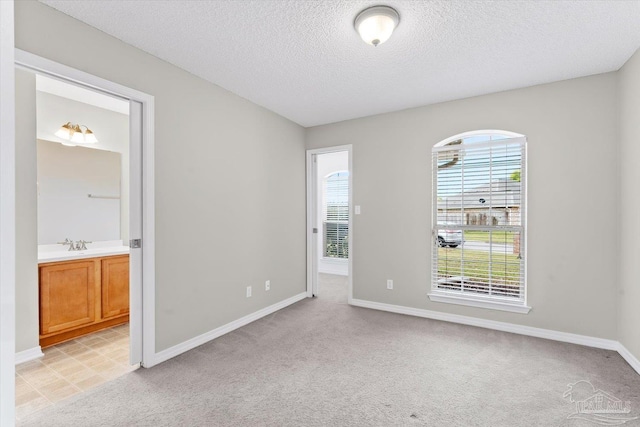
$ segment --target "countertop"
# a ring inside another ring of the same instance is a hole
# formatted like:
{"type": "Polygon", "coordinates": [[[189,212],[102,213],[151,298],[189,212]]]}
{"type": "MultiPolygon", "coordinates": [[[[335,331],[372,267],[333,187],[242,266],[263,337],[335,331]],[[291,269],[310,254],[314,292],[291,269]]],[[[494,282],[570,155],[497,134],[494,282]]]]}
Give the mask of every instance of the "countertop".
{"type": "Polygon", "coordinates": [[[38,263],[45,263],[72,260],[111,256],[129,254],[130,248],[122,244],[122,241],[110,241],[108,242],[99,242],[87,244],[87,250],[75,251],[69,251],[64,245],[40,245],[38,248],[38,263]]]}

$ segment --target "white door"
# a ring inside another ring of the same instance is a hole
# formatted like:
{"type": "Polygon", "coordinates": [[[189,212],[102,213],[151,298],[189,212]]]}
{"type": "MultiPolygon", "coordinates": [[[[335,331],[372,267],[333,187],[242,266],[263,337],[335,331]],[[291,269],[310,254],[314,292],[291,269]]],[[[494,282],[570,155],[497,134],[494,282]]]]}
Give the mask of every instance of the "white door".
{"type": "Polygon", "coordinates": [[[318,256],[317,251],[319,234],[317,216],[318,197],[317,190],[317,155],[308,151],[307,154],[307,291],[308,297],[313,297],[317,295],[318,291],[318,256]]]}
{"type": "Polygon", "coordinates": [[[129,233],[131,241],[130,250],[130,365],[142,363],[143,344],[142,313],[142,287],[143,274],[142,247],[136,247],[142,236],[142,110],[142,103],[130,100],[129,105],[130,154],[129,203],[129,233]]]}

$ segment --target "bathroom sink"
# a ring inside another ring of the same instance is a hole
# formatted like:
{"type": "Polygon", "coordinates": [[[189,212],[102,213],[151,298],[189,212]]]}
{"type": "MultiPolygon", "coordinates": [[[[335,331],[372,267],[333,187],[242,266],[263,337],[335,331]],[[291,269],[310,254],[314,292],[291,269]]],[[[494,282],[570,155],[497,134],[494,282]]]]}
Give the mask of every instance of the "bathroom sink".
{"type": "Polygon", "coordinates": [[[38,263],[62,261],[96,257],[103,256],[120,255],[129,253],[129,247],[122,244],[122,241],[111,241],[109,242],[96,242],[87,245],[89,249],[78,251],[70,251],[62,245],[42,245],[38,247],[38,263]]]}

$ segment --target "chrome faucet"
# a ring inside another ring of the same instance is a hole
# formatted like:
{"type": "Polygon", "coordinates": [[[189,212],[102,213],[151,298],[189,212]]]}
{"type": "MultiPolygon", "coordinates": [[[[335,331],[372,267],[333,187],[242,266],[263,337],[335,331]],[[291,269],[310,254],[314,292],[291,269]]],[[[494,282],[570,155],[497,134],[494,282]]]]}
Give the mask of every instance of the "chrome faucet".
{"type": "Polygon", "coordinates": [[[68,238],[65,238],[64,242],[57,242],[57,244],[65,245],[69,245],[69,247],[68,251],[73,251],[75,250],[75,246],[73,241],[68,238]]]}
{"type": "Polygon", "coordinates": [[[88,243],[92,243],[91,241],[87,241],[81,240],[75,242],[67,238],[66,238],[64,242],[58,242],[58,244],[65,245],[69,245],[69,247],[68,251],[75,251],[86,250],[88,249],[86,245],[88,243]]]}
{"type": "Polygon", "coordinates": [[[86,244],[88,243],[92,243],[93,242],[89,241],[80,240],[76,242],[76,246],[75,250],[87,250],[86,244]]]}

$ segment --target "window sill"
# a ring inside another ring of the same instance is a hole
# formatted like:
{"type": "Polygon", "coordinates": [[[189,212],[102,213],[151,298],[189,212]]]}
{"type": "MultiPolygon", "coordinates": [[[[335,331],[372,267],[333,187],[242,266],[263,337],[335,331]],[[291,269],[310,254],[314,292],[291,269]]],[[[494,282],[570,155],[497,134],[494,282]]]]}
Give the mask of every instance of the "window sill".
{"type": "Polygon", "coordinates": [[[475,298],[465,295],[454,295],[450,293],[433,292],[428,294],[429,299],[434,302],[438,302],[445,303],[468,306],[490,309],[513,312],[523,314],[527,314],[532,308],[523,304],[496,301],[483,298],[475,298]]]}
{"type": "Polygon", "coordinates": [[[347,264],[349,260],[347,258],[327,257],[322,257],[321,260],[322,262],[338,264],[347,264]]]}

